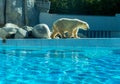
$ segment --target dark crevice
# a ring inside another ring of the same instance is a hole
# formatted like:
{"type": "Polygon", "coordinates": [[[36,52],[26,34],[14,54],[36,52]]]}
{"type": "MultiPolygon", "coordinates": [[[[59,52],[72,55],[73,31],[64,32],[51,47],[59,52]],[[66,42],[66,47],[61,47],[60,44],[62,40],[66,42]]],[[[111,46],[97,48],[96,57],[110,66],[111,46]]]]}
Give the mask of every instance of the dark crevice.
{"type": "Polygon", "coordinates": [[[6,10],[7,6],[6,8],[7,4],[7,0],[4,0],[4,24],[6,24],[6,10]]]}
{"type": "Polygon", "coordinates": [[[26,17],[27,13],[26,8],[27,3],[25,2],[28,0],[22,0],[23,3],[22,4],[23,18],[23,21],[24,25],[27,25],[27,15],[26,17]]]}

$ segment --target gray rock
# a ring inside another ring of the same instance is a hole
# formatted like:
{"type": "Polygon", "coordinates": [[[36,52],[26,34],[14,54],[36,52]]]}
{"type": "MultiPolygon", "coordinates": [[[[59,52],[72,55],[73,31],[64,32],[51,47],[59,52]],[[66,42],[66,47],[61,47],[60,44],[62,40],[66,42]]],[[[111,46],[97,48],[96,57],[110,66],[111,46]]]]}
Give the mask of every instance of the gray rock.
{"type": "Polygon", "coordinates": [[[5,4],[4,0],[0,0],[0,25],[3,25],[4,23],[4,8],[5,4]]]}
{"type": "Polygon", "coordinates": [[[2,29],[3,32],[4,30],[4,35],[3,33],[4,37],[8,38],[13,38],[13,36],[14,34],[14,38],[17,39],[21,39],[27,37],[27,31],[21,28],[20,28],[16,25],[11,23],[7,23],[2,29]],[[12,36],[12,37],[11,37],[11,36],[12,36]]]}
{"type": "Polygon", "coordinates": [[[24,26],[23,29],[27,31],[28,35],[27,38],[33,38],[32,34],[32,30],[34,28],[29,26],[24,26]]]}
{"type": "Polygon", "coordinates": [[[15,36],[15,35],[17,31],[17,29],[16,28],[8,27],[3,27],[2,29],[6,31],[7,33],[8,34],[4,37],[9,38],[14,38],[13,35],[15,36]]]}
{"type": "Polygon", "coordinates": [[[17,31],[18,26],[14,24],[10,23],[8,23],[2,28],[0,28],[0,37],[3,38],[13,38],[13,35],[15,35],[17,31]]]}
{"type": "Polygon", "coordinates": [[[50,39],[50,37],[51,33],[49,28],[48,25],[44,24],[39,24],[35,26],[34,25],[32,32],[32,33],[35,38],[39,38],[50,39]]]}
{"type": "Polygon", "coordinates": [[[0,38],[1,38],[5,39],[8,34],[3,28],[0,28],[0,38]]]}
{"type": "Polygon", "coordinates": [[[15,28],[19,28],[19,26],[15,24],[11,23],[6,23],[4,27],[10,27],[15,28]]]}
{"type": "Polygon", "coordinates": [[[5,29],[5,28],[0,28],[0,37],[4,39],[8,39],[8,38],[14,38],[15,34],[14,34],[14,31],[11,31],[11,29],[9,29],[7,30],[7,28],[5,29]],[[9,32],[6,32],[9,31],[9,32]],[[6,31],[7,30],[7,31],[6,31]]]}
{"type": "Polygon", "coordinates": [[[29,26],[24,26],[23,29],[29,32],[32,31],[33,27],[29,26]]]}
{"type": "Polygon", "coordinates": [[[28,37],[28,35],[27,31],[21,28],[17,28],[17,31],[15,35],[15,39],[22,39],[28,37]]]}

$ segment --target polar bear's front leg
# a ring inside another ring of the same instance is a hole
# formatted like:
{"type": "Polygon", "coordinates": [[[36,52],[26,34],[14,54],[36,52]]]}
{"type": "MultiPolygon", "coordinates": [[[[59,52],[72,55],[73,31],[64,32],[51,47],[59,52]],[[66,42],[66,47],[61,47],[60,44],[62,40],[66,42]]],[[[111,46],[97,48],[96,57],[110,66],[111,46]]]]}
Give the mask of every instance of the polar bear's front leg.
{"type": "Polygon", "coordinates": [[[73,31],[73,35],[75,36],[72,37],[77,38],[81,38],[79,37],[78,37],[77,33],[78,35],[78,29],[74,29],[73,31]]]}

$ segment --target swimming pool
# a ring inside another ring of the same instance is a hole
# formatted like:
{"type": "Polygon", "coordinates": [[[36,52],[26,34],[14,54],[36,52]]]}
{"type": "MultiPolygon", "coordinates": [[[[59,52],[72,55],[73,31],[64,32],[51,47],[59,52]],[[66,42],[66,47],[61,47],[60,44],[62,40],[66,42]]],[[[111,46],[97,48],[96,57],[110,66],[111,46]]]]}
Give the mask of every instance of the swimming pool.
{"type": "Polygon", "coordinates": [[[58,47],[52,46],[18,46],[18,43],[17,46],[11,46],[7,44],[7,46],[5,45],[1,47],[0,48],[0,84],[119,84],[120,82],[120,47],[105,47],[95,46],[89,47],[83,46],[56,46],[58,47]]]}

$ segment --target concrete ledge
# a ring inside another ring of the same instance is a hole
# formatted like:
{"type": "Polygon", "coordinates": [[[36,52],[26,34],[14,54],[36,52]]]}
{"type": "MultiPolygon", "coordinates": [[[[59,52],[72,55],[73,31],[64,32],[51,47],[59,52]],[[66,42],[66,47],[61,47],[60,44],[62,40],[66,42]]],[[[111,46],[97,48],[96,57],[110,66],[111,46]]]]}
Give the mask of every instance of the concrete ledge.
{"type": "Polygon", "coordinates": [[[84,38],[82,39],[8,39],[7,38],[6,43],[2,43],[2,40],[0,40],[0,46],[24,46],[22,47],[26,46],[31,47],[33,46],[38,47],[45,47],[43,46],[48,47],[52,46],[55,47],[53,46],[58,47],[63,47],[61,46],[70,47],[120,47],[120,38],[91,38],[93,39],[89,38],[84,38]]]}

